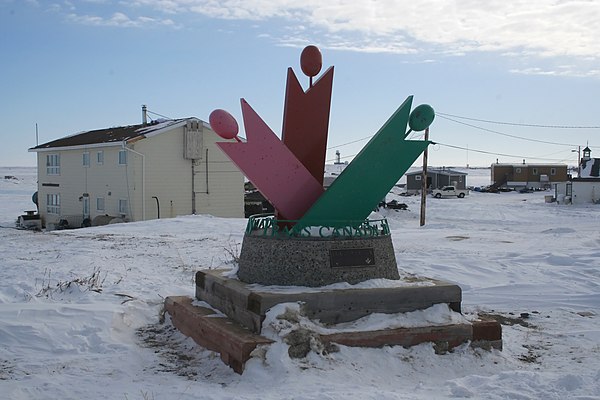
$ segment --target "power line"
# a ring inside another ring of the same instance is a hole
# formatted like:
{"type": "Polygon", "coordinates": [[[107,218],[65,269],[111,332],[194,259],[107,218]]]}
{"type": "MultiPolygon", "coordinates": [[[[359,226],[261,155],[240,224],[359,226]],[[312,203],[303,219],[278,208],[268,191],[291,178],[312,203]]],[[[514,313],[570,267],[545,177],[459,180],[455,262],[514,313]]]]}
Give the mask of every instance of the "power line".
{"type": "MultiPolygon", "coordinates": [[[[481,130],[499,135],[532,142],[546,144],[564,146],[573,147],[580,146],[576,144],[554,142],[528,138],[497,131],[475,125],[453,119],[446,116],[452,114],[439,113],[435,113],[442,118],[448,120],[455,123],[471,127],[472,128],[481,130]]],[[[327,150],[335,149],[369,139],[373,136],[371,135],[352,141],[333,146],[328,147],[327,150]]],[[[578,127],[581,128],[588,128],[592,129],[597,127],[578,127]]],[[[476,119],[467,118],[466,116],[461,118],[467,119],[476,120],[476,119]]],[[[546,126],[540,125],[534,125],[537,127],[544,127],[546,126]]],[[[511,125],[511,123],[503,123],[506,125],[511,125]]],[[[484,120],[483,122],[488,122],[484,120]]]]}
{"type": "Polygon", "coordinates": [[[328,147],[327,150],[331,150],[335,148],[335,149],[348,145],[369,139],[373,137],[373,135],[365,137],[359,139],[349,142],[334,146],[328,147]]]}
{"type": "Polygon", "coordinates": [[[473,152],[492,155],[499,156],[518,158],[533,159],[551,161],[564,161],[564,159],[559,159],[545,158],[529,156],[519,155],[514,155],[502,153],[498,153],[475,149],[458,146],[437,142],[432,142],[432,144],[436,144],[442,146],[473,152]]]}
{"type": "Polygon", "coordinates": [[[444,113],[436,112],[436,115],[442,117],[450,117],[467,120],[487,123],[505,125],[515,126],[534,127],[542,128],[565,129],[600,129],[600,126],[582,126],[560,125],[532,124],[528,123],[522,123],[506,122],[481,119],[467,117],[444,113]]]}
{"type": "Polygon", "coordinates": [[[497,131],[481,127],[475,125],[460,121],[455,120],[446,116],[440,115],[440,119],[441,118],[460,124],[465,125],[477,129],[496,134],[503,136],[509,137],[532,142],[547,144],[573,147],[574,146],[578,146],[577,144],[561,143],[547,141],[535,139],[526,138],[497,131]]]}

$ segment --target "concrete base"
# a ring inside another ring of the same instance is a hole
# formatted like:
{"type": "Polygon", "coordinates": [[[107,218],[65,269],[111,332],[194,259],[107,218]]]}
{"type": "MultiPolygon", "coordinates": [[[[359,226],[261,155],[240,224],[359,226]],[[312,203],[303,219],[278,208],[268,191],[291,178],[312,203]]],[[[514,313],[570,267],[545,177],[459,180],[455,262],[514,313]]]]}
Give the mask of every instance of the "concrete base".
{"type": "Polygon", "coordinates": [[[218,270],[198,271],[196,275],[196,298],[205,301],[245,327],[256,333],[260,332],[266,312],[274,305],[289,302],[303,302],[303,313],[311,318],[326,324],[333,324],[355,320],[373,313],[401,313],[424,309],[440,303],[447,303],[455,312],[460,312],[462,292],[458,285],[434,280],[427,280],[403,286],[385,288],[308,290],[295,293],[274,291],[268,287],[256,288],[256,285],[250,285],[238,280],[224,277],[219,269],[218,270]]]}
{"type": "Polygon", "coordinates": [[[399,279],[395,255],[390,235],[370,237],[309,237],[269,236],[254,234],[245,234],[239,260],[238,278],[243,282],[269,285],[319,287],[339,282],[354,284],[374,278],[399,279]]]}

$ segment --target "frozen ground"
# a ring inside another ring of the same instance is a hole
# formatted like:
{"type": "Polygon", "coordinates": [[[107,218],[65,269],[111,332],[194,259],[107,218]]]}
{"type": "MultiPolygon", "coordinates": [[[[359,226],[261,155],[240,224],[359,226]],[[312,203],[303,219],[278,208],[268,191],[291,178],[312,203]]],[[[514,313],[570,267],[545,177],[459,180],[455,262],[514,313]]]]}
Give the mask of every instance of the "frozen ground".
{"type": "MultiPolygon", "coordinates": [[[[238,253],[246,220],[197,216],[50,233],[13,230],[15,216],[34,207],[30,200],[35,188],[35,169],[0,169],[0,367],[0,399],[152,399],[161,400],[216,399],[434,399],[457,398],[505,399],[600,399],[600,206],[560,206],[544,203],[544,193],[471,194],[464,199],[427,199],[427,226],[419,227],[419,197],[388,196],[409,204],[409,211],[383,211],[390,223],[399,267],[403,272],[454,281],[463,288],[463,312],[466,319],[483,312],[503,318],[504,351],[485,352],[464,346],[449,354],[437,356],[429,343],[411,348],[356,349],[341,346],[339,352],[322,355],[311,353],[304,359],[289,359],[285,343],[278,341],[265,354],[250,361],[241,377],[222,364],[217,356],[174,331],[168,320],[160,324],[161,303],[167,295],[193,295],[193,276],[196,269],[233,267],[232,254],[238,253]],[[8,174],[18,179],[3,179],[8,174]]],[[[412,321],[450,318],[446,310],[432,309],[418,315],[381,317],[363,323],[369,326],[386,319],[412,321]]],[[[489,170],[469,170],[469,185],[489,184],[489,170]]],[[[275,323],[264,330],[267,336],[278,337],[275,323]]],[[[269,317],[275,322],[276,310],[269,317]]]]}

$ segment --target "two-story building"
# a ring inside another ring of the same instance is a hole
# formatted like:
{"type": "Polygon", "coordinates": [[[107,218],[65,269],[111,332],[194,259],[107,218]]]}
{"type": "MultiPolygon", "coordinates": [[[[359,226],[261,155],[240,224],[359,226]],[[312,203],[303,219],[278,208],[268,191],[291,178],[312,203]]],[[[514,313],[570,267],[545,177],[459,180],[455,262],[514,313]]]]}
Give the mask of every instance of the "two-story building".
{"type": "Polygon", "coordinates": [[[138,221],[192,214],[210,214],[223,217],[244,217],[244,178],[240,171],[218,147],[215,142],[224,140],[213,132],[207,123],[197,118],[184,118],[88,131],[65,137],[33,147],[29,151],[37,153],[38,175],[38,206],[43,225],[49,228],[61,225],[73,227],[99,225],[113,221],[138,221]]]}
{"type": "Polygon", "coordinates": [[[524,159],[522,164],[512,164],[496,163],[491,165],[491,180],[496,188],[529,188],[538,189],[551,188],[553,184],[560,182],[566,182],[569,178],[567,164],[526,164],[524,159]]]}

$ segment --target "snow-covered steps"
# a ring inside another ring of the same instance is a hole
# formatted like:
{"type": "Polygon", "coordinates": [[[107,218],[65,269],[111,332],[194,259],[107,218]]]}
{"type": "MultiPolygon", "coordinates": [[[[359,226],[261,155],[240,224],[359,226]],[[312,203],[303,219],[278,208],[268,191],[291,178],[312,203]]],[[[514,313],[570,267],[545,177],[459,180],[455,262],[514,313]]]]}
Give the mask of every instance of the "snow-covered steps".
{"type": "Polygon", "coordinates": [[[223,270],[206,270],[196,272],[196,299],[205,301],[239,323],[257,333],[261,332],[262,323],[268,310],[277,304],[295,302],[301,302],[304,314],[310,318],[328,324],[334,324],[352,321],[375,313],[388,314],[404,313],[428,308],[436,304],[448,304],[452,310],[459,313],[461,309],[462,292],[459,286],[451,283],[424,278],[419,279],[412,276],[408,279],[393,280],[387,279],[375,279],[352,285],[341,283],[315,288],[292,286],[267,286],[255,284],[247,284],[235,278],[229,278],[223,270]]]}
{"type": "Polygon", "coordinates": [[[165,299],[165,310],[169,313],[173,325],[184,334],[190,337],[198,344],[208,349],[219,353],[223,362],[228,365],[236,372],[241,374],[245,363],[250,357],[251,352],[259,345],[272,343],[272,341],[249,331],[225,316],[216,312],[212,309],[192,304],[194,299],[186,296],[170,296],[165,299]]]}

